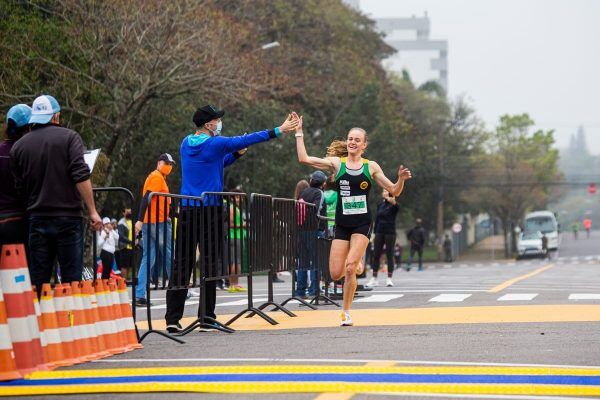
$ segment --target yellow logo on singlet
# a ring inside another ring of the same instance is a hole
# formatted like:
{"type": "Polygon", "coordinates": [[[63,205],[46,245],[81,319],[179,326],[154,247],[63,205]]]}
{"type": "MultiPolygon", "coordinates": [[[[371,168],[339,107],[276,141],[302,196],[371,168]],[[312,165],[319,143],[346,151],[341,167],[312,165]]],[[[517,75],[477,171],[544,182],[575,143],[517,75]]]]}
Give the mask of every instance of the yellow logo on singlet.
{"type": "Polygon", "coordinates": [[[360,185],[360,189],[365,190],[368,188],[368,182],[366,181],[362,181],[360,185]]]}

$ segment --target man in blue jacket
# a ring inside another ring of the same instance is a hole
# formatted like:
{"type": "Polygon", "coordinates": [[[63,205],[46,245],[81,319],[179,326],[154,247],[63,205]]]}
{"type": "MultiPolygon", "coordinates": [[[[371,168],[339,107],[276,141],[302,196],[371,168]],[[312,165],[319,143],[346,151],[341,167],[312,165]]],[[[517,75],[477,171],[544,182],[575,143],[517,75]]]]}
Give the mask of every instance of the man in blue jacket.
{"type": "MultiPolygon", "coordinates": [[[[182,177],[181,194],[189,196],[200,196],[205,192],[222,192],[224,187],[224,168],[230,165],[245,152],[249,146],[278,137],[284,133],[294,131],[298,121],[290,115],[281,126],[270,130],[265,130],[241,136],[229,137],[221,137],[223,110],[217,110],[208,104],[194,112],[193,121],[197,127],[196,132],[185,137],[180,148],[182,177]]],[[[178,227],[176,257],[171,278],[172,286],[181,287],[187,286],[195,264],[196,252],[199,245],[207,251],[201,251],[207,271],[211,271],[211,275],[219,275],[219,267],[225,239],[223,229],[223,210],[217,199],[210,198],[201,205],[196,202],[182,200],[178,227]],[[200,225],[201,214],[203,214],[205,223],[200,225]],[[202,236],[205,243],[200,243],[202,236]]],[[[166,302],[167,307],[165,316],[168,333],[179,333],[182,329],[179,322],[183,315],[187,293],[187,289],[176,289],[167,291],[166,302]]],[[[216,281],[206,281],[206,291],[202,294],[206,308],[206,316],[215,320],[216,290],[216,281]]]]}

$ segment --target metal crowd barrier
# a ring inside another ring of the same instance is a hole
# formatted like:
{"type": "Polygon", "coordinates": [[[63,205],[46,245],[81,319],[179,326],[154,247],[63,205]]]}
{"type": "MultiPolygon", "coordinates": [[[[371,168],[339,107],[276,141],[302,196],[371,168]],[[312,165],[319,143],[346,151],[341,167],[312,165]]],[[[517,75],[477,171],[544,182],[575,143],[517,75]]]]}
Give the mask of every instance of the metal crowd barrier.
{"type": "Polygon", "coordinates": [[[176,336],[183,336],[198,327],[209,327],[230,333],[235,331],[228,326],[245,314],[249,317],[258,315],[273,325],[278,323],[262,311],[270,306],[292,317],[296,315],[284,306],[293,299],[314,310],[319,303],[338,305],[326,295],[320,292],[320,274],[329,282],[329,255],[330,241],[318,238],[318,223],[316,206],[289,199],[273,198],[267,195],[252,194],[249,200],[245,193],[231,193],[223,192],[205,193],[199,197],[154,192],[149,194],[142,239],[145,254],[140,265],[140,284],[145,284],[147,303],[146,307],[148,330],[139,340],[153,332],[182,343],[176,336]],[[172,335],[153,329],[151,311],[151,285],[154,281],[156,288],[167,289],[167,314],[174,312],[178,321],[182,318],[188,288],[198,288],[200,292],[197,319],[182,330],[181,334],[172,335]],[[214,308],[216,281],[235,276],[248,278],[248,306],[223,325],[211,315],[214,308]],[[294,295],[297,271],[305,271],[316,269],[317,293],[310,303],[294,295]],[[275,302],[273,292],[273,275],[284,271],[290,272],[292,277],[292,295],[281,303],[275,302]],[[256,308],[253,303],[253,275],[268,273],[268,300],[256,308]],[[157,276],[162,276],[162,283],[157,282],[157,276]],[[178,304],[179,308],[171,307],[169,303],[178,304]]]}

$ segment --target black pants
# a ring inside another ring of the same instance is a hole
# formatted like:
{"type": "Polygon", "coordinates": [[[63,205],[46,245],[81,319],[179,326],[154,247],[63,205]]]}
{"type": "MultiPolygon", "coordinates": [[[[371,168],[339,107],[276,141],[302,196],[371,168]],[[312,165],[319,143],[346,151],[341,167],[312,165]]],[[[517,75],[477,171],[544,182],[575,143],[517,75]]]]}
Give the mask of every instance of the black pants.
{"type": "Polygon", "coordinates": [[[110,277],[110,272],[112,271],[115,258],[114,254],[109,252],[105,250],[101,250],[100,256],[102,263],[102,279],[109,279],[110,277]]]}
{"type": "Polygon", "coordinates": [[[11,217],[13,218],[0,219],[0,250],[3,244],[24,244],[26,251],[28,247],[28,221],[26,217],[11,217]]]}
{"type": "MultiPolygon", "coordinates": [[[[179,217],[177,229],[177,239],[175,255],[169,286],[182,289],[171,289],[167,291],[166,300],[166,310],[165,319],[168,325],[178,323],[183,316],[189,281],[195,267],[196,253],[199,245],[202,259],[201,272],[207,279],[228,274],[228,267],[222,257],[225,240],[223,225],[223,207],[215,206],[193,208],[182,208],[179,217]]],[[[201,294],[202,300],[206,306],[206,316],[216,318],[215,310],[216,300],[216,280],[207,280],[205,290],[201,294]]]]}
{"type": "Polygon", "coordinates": [[[32,284],[36,286],[40,295],[42,284],[50,282],[55,261],[58,260],[62,283],[68,283],[82,280],[83,256],[83,219],[79,217],[30,217],[29,224],[29,268],[32,284]]]}
{"type": "Polygon", "coordinates": [[[418,254],[418,261],[419,265],[417,269],[422,270],[423,247],[419,246],[411,246],[410,251],[409,260],[407,265],[407,269],[410,269],[415,252],[416,253],[418,254]]]}
{"type": "Polygon", "coordinates": [[[385,244],[388,269],[388,277],[392,276],[394,268],[394,250],[396,238],[396,234],[390,234],[376,233],[374,239],[373,262],[372,269],[373,267],[373,276],[376,277],[380,266],[380,259],[383,252],[384,243],[385,244]]]}

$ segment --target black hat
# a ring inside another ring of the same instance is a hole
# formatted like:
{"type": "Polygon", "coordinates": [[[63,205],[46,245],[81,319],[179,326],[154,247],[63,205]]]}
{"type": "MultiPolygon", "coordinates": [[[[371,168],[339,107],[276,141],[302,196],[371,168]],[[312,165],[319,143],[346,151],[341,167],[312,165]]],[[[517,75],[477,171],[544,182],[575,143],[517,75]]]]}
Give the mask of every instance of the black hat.
{"type": "Polygon", "coordinates": [[[197,109],[193,116],[193,121],[197,127],[201,127],[204,124],[212,120],[224,117],[224,110],[217,111],[212,105],[207,105],[197,109]]]}
{"type": "Polygon", "coordinates": [[[318,184],[316,185],[321,185],[326,182],[327,178],[327,175],[323,172],[319,170],[313,172],[310,176],[311,183],[318,184]]]}
{"type": "Polygon", "coordinates": [[[163,161],[167,163],[167,164],[174,165],[175,163],[174,159],[172,157],[169,153],[164,153],[159,156],[158,161],[163,161]]]}

